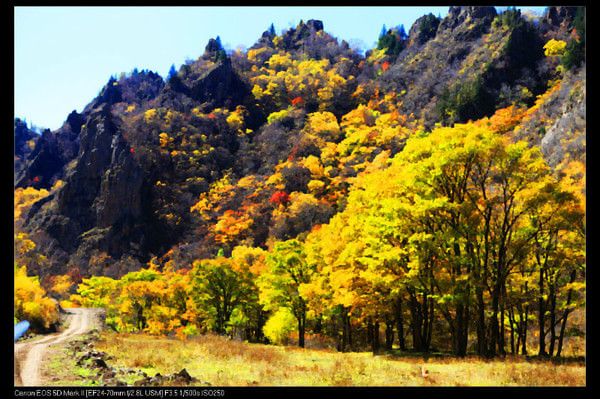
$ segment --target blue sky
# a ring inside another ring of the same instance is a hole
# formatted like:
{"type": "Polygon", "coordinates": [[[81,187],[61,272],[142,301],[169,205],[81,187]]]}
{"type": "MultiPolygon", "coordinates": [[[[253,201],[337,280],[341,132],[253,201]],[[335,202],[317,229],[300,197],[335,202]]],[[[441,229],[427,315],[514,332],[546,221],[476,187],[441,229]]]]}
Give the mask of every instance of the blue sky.
{"type": "MultiPolygon", "coordinates": [[[[194,59],[201,55],[209,38],[219,35],[225,48],[250,47],[273,22],[278,33],[297,24],[300,19],[319,19],[323,21],[325,30],[340,39],[346,39],[353,47],[372,48],[382,27],[391,27],[404,24],[407,32],[415,19],[430,12],[445,17],[449,7],[289,7],[15,7],[15,115],[41,127],[55,129],[61,126],[69,112],[75,109],[79,111],[96,96],[110,76],[130,71],[134,68],[154,70],[164,77],[172,63],[178,68],[188,58],[194,59]]],[[[545,7],[520,7],[542,12],[545,7]]]]}

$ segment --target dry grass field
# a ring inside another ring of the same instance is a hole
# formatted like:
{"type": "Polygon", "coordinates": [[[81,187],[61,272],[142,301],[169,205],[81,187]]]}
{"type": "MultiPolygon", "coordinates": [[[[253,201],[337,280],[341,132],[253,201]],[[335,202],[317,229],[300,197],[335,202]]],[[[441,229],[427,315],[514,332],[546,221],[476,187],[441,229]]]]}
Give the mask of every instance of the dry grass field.
{"type": "Polygon", "coordinates": [[[585,386],[586,367],[582,362],[558,364],[547,361],[529,361],[521,357],[492,360],[484,360],[474,357],[464,359],[452,358],[430,358],[425,361],[422,357],[382,355],[374,356],[370,353],[341,353],[332,351],[252,344],[231,340],[218,336],[207,335],[185,341],[139,334],[120,334],[104,332],[94,347],[115,357],[110,365],[140,369],[149,375],[174,373],[184,368],[201,383],[207,382],[216,386],[433,386],[585,386]],[[423,366],[428,370],[428,376],[423,378],[422,371],[423,366]]]}

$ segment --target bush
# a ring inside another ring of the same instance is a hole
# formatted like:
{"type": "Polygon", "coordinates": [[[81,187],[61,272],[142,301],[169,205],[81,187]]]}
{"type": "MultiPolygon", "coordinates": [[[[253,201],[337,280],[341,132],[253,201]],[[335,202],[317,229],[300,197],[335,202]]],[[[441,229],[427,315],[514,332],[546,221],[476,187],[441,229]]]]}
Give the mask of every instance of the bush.
{"type": "Polygon", "coordinates": [[[310,170],[302,166],[293,165],[282,169],[281,173],[285,183],[285,191],[289,193],[296,191],[302,192],[306,192],[308,183],[311,179],[311,174],[310,170]]]}
{"type": "Polygon", "coordinates": [[[297,330],[297,323],[296,319],[289,308],[284,307],[277,310],[268,320],[263,328],[264,335],[273,343],[287,345],[291,333],[297,330]]]}
{"type": "Polygon", "coordinates": [[[274,112],[271,113],[267,118],[267,124],[271,124],[277,121],[281,121],[285,119],[289,116],[290,110],[288,109],[282,109],[282,110],[274,112]]]}
{"type": "Polygon", "coordinates": [[[41,286],[38,278],[27,276],[27,271],[26,267],[19,267],[15,265],[14,272],[14,317],[19,320],[25,320],[29,321],[33,329],[39,331],[48,330],[58,322],[58,310],[55,302],[47,296],[46,292],[41,286]]]}
{"type": "Polygon", "coordinates": [[[550,39],[544,46],[544,54],[547,56],[560,56],[564,54],[567,43],[561,40],[550,39]]]}

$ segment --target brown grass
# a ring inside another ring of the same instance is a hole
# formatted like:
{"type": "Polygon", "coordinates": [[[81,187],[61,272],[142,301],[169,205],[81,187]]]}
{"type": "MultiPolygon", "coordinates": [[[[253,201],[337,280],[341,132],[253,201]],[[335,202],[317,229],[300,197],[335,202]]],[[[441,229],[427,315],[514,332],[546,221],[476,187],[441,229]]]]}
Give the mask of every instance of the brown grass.
{"type": "Polygon", "coordinates": [[[426,361],[417,357],[374,356],[369,353],[340,353],[327,349],[320,350],[250,344],[210,335],[200,337],[185,341],[138,334],[120,334],[105,332],[96,347],[114,356],[114,365],[145,369],[149,374],[159,372],[164,375],[186,368],[192,376],[216,386],[245,386],[252,385],[275,386],[428,386],[432,385],[453,386],[467,385],[472,386],[585,386],[585,364],[554,364],[548,361],[531,362],[519,357],[489,361],[476,358],[430,358],[426,361]],[[430,375],[425,379],[420,370],[424,364],[430,375]]]}

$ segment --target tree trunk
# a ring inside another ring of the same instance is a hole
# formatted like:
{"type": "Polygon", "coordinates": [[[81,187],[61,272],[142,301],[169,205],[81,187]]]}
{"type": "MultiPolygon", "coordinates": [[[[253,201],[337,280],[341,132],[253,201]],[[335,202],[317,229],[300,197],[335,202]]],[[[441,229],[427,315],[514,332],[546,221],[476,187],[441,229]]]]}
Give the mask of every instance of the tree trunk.
{"type": "Polygon", "coordinates": [[[490,339],[488,351],[488,356],[495,357],[497,353],[496,348],[499,343],[499,326],[498,322],[499,304],[499,287],[497,281],[494,288],[492,291],[492,314],[490,322],[490,339]]]}
{"type": "Polygon", "coordinates": [[[322,315],[319,315],[316,319],[314,330],[314,333],[319,333],[319,335],[322,331],[322,324],[323,326],[322,319],[322,315]]]}
{"type": "Polygon", "coordinates": [[[396,327],[398,336],[399,346],[402,351],[406,350],[406,345],[405,341],[403,324],[402,303],[402,297],[398,296],[395,303],[395,313],[396,327]]]}
{"type": "Polygon", "coordinates": [[[379,322],[375,322],[373,326],[373,353],[376,354],[379,352],[380,346],[380,339],[379,322]]]}
{"type": "Polygon", "coordinates": [[[298,334],[299,332],[298,346],[304,348],[305,346],[305,322],[306,314],[307,313],[303,312],[298,319],[298,334]]]}
{"type": "Polygon", "coordinates": [[[393,346],[394,336],[394,328],[393,319],[391,318],[387,318],[386,320],[385,341],[385,346],[387,350],[392,350],[393,346]]]}
{"type": "Polygon", "coordinates": [[[372,321],[371,317],[369,317],[367,323],[367,344],[371,346],[372,353],[376,353],[375,347],[374,330],[374,325],[372,321]]]}
{"type": "Polygon", "coordinates": [[[347,350],[348,344],[348,336],[346,318],[347,320],[347,312],[345,308],[343,308],[341,314],[342,334],[341,338],[340,351],[344,352],[347,350]]]}
{"type": "MultiPolygon", "coordinates": [[[[470,288],[468,283],[463,286],[459,286],[460,290],[459,292],[462,296],[464,303],[462,301],[458,303],[456,312],[455,353],[458,357],[463,357],[466,355],[468,339],[469,315],[469,308],[470,288]]],[[[462,252],[459,244],[455,241],[454,246],[454,252],[457,258],[461,258],[462,252]]],[[[462,272],[460,263],[457,263],[455,273],[461,276],[462,272]]],[[[467,275],[470,272],[469,267],[467,267],[467,275]]]]}
{"type": "Polygon", "coordinates": [[[545,303],[543,297],[544,290],[544,286],[543,269],[540,269],[539,276],[539,291],[538,311],[539,333],[539,349],[538,356],[545,356],[547,355],[545,347],[545,326],[544,328],[545,320],[545,303]]]}
{"type": "Polygon", "coordinates": [[[503,277],[501,283],[500,297],[499,301],[500,305],[500,313],[499,332],[498,351],[501,356],[506,356],[505,343],[505,313],[506,293],[506,289],[503,277]]]}
{"type": "Polygon", "coordinates": [[[529,305],[526,305],[525,309],[524,320],[522,323],[521,332],[522,330],[521,346],[521,353],[522,355],[526,355],[528,354],[527,349],[527,337],[528,323],[529,309],[529,305]]]}
{"type": "Polygon", "coordinates": [[[556,331],[555,327],[556,323],[556,294],[554,284],[550,290],[550,327],[549,325],[550,331],[550,345],[548,351],[548,356],[553,356],[554,352],[556,337],[556,331]]]}
{"type": "MultiPolygon", "coordinates": [[[[508,318],[510,326],[510,342],[511,354],[514,355],[518,349],[519,348],[515,348],[515,328],[514,311],[512,306],[510,306],[508,310],[508,318]]],[[[518,346],[518,341],[517,344],[518,346]]]]}
{"type": "Polygon", "coordinates": [[[264,325],[266,321],[266,316],[263,310],[262,309],[258,309],[257,322],[257,324],[255,332],[255,336],[256,342],[264,342],[265,338],[263,330],[264,325]]]}
{"type": "Polygon", "coordinates": [[[564,313],[558,340],[558,345],[557,350],[556,357],[560,357],[561,355],[563,344],[564,335],[566,327],[568,316],[570,312],[567,308],[564,313]]]}
{"type": "MultiPolygon", "coordinates": [[[[557,350],[556,357],[560,357],[561,355],[563,345],[563,341],[567,323],[567,319],[570,312],[569,308],[572,298],[573,290],[569,290],[567,297],[566,308],[564,312],[562,321],[558,341],[558,346],[557,350]]],[[[570,281],[571,285],[575,280],[576,276],[576,272],[575,270],[571,272],[570,281]]]]}
{"type": "Polygon", "coordinates": [[[415,295],[411,292],[409,303],[409,309],[411,314],[411,318],[410,323],[412,332],[413,342],[413,349],[416,351],[423,351],[422,332],[422,316],[420,308],[420,305],[417,300],[415,295]]]}
{"type": "Polygon", "coordinates": [[[353,349],[352,328],[350,316],[348,314],[346,318],[347,339],[347,349],[345,350],[353,350],[353,349]]]}
{"type": "Polygon", "coordinates": [[[465,356],[461,354],[461,344],[464,326],[464,306],[462,303],[458,303],[456,310],[456,323],[455,321],[456,328],[453,335],[453,349],[454,353],[458,356],[465,356]]]}
{"type": "Polygon", "coordinates": [[[425,352],[429,352],[429,351],[431,344],[433,328],[434,314],[434,302],[431,298],[427,301],[428,307],[429,305],[428,318],[426,334],[424,341],[425,341],[425,346],[424,348],[425,352]]]}
{"type": "Polygon", "coordinates": [[[462,357],[462,356],[466,356],[467,352],[468,344],[468,339],[470,319],[470,310],[469,299],[467,295],[467,302],[464,307],[463,326],[461,334],[459,334],[459,346],[458,355],[462,357]]]}
{"type": "Polygon", "coordinates": [[[485,312],[485,306],[483,298],[483,289],[479,285],[476,289],[477,302],[477,353],[481,356],[485,356],[487,351],[486,349],[487,345],[486,339],[485,312]]]}

